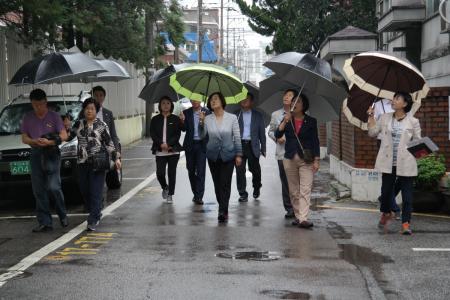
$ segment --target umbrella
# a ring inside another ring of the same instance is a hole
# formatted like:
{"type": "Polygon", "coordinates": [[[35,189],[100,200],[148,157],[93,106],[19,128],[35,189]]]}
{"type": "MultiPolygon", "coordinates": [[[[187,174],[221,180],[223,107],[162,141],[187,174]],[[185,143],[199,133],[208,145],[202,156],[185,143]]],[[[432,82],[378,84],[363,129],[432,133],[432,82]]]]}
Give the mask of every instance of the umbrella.
{"type": "Polygon", "coordinates": [[[178,93],[192,100],[199,101],[206,101],[207,96],[215,92],[221,92],[225,98],[227,104],[237,103],[246,98],[247,94],[247,90],[236,76],[222,68],[215,65],[207,64],[195,64],[178,71],[170,77],[170,86],[178,93]]]}
{"type": "MultiPolygon", "coordinates": [[[[265,125],[268,125],[270,121],[271,115],[266,112],[260,108],[255,107],[259,105],[259,87],[249,81],[248,81],[244,83],[244,85],[248,91],[249,92],[253,94],[254,98],[253,102],[254,102],[253,108],[261,113],[263,116],[264,121],[265,125]]],[[[237,115],[240,110],[241,109],[240,104],[227,104],[226,108],[225,109],[226,111],[237,115]]]]}
{"type": "Polygon", "coordinates": [[[427,96],[429,88],[422,74],[407,60],[398,58],[389,54],[381,52],[366,52],[357,55],[352,58],[346,60],[344,67],[344,71],[349,80],[357,85],[362,89],[380,98],[392,99],[394,94],[399,91],[410,93],[415,102],[427,96]]]}
{"type": "Polygon", "coordinates": [[[111,60],[105,59],[100,60],[96,60],[106,71],[106,72],[99,73],[95,76],[91,76],[87,77],[82,81],[87,82],[111,81],[116,82],[127,79],[132,79],[128,72],[123,66],[116,62],[111,60]]]}
{"type": "Polygon", "coordinates": [[[41,56],[25,63],[14,75],[9,84],[13,85],[36,84],[40,84],[61,83],[79,81],[86,76],[94,76],[99,73],[106,71],[97,61],[80,52],[57,52],[41,56]]]}
{"type": "MultiPolygon", "coordinates": [[[[282,106],[282,99],[285,91],[288,89],[300,90],[301,86],[286,81],[275,75],[274,75],[260,82],[260,103],[258,107],[269,114],[281,108],[282,106]]],[[[338,110],[331,104],[329,99],[304,89],[302,93],[308,97],[310,104],[308,114],[316,118],[321,123],[337,119],[339,118],[340,108],[338,110]]],[[[341,83],[343,91],[345,86],[344,82],[339,82],[341,83]]]]}
{"type": "Polygon", "coordinates": [[[166,96],[170,97],[171,99],[176,100],[179,98],[177,93],[171,88],[170,83],[170,76],[178,71],[191,65],[186,63],[184,64],[179,64],[171,65],[163,69],[157,70],[150,79],[141,91],[138,97],[151,103],[157,103],[161,97],[166,96]]]}
{"type": "Polygon", "coordinates": [[[334,115],[338,116],[341,108],[342,102],[347,96],[346,90],[342,88],[333,82],[333,71],[331,65],[326,61],[314,56],[309,53],[305,54],[294,52],[286,52],[274,57],[263,64],[273,71],[277,76],[283,80],[300,87],[298,90],[308,95],[311,101],[310,106],[315,105],[312,100],[312,95],[318,95],[328,102],[327,107],[334,109],[334,115]]]}
{"type": "MultiPolygon", "coordinates": [[[[354,125],[364,130],[368,130],[368,119],[367,110],[372,106],[374,102],[382,100],[369,93],[359,88],[356,84],[352,84],[350,90],[348,98],[344,100],[343,107],[343,111],[349,122],[354,125]]],[[[421,100],[419,99],[415,102],[414,102],[410,113],[413,114],[419,109],[421,104],[421,100]]]]}

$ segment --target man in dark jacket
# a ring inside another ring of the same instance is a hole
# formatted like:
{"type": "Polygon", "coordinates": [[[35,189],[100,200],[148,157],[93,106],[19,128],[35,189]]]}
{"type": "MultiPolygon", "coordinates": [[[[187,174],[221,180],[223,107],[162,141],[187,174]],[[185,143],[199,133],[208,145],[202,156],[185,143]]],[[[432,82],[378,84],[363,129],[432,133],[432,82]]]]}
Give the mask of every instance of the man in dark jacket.
{"type": "Polygon", "coordinates": [[[92,90],[92,95],[95,100],[99,105],[100,107],[97,113],[97,118],[101,120],[106,123],[109,129],[112,140],[117,152],[120,158],[120,141],[117,135],[112,111],[105,108],[103,105],[106,95],[105,89],[101,86],[95,86],[92,90]]]}
{"type": "Polygon", "coordinates": [[[198,128],[199,124],[200,114],[207,114],[209,113],[207,109],[201,107],[201,102],[195,101],[191,101],[192,107],[186,110],[179,115],[182,122],[182,130],[186,132],[183,144],[183,147],[185,151],[186,159],[186,165],[191,186],[191,189],[194,195],[192,200],[195,204],[202,205],[205,186],[206,153],[206,146],[207,140],[201,138],[198,128]]]}
{"type": "Polygon", "coordinates": [[[240,196],[238,201],[243,202],[248,202],[248,194],[246,190],[246,162],[248,161],[249,170],[252,174],[253,196],[256,200],[260,196],[261,180],[261,169],[259,161],[260,155],[266,157],[266,145],[265,126],[263,117],[261,113],[253,109],[252,109],[254,97],[251,93],[248,93],[247,98],[240,102],[241,108],[240,112],[238,114],[238,120],[240,129],[242,146],[243,152],[242,163],[240,166],[236,166],[236,178],[238,191],[240,196]]]}

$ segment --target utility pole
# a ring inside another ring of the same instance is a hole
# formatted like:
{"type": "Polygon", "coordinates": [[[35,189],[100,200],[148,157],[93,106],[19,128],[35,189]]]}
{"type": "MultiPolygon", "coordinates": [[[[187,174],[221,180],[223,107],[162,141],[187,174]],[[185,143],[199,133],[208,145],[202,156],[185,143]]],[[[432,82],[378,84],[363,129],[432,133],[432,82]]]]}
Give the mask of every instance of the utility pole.
{"type": "Polygon", "coordinates": [[[226,43],[227,47],[226,56],[226,63],[229,64],[229,47],[230,49],[229,44],[229,9],[227,6],[227,36],[226,43]]]}
{"type": "Polygon", "coordinates": [[[201,63],[202,53],[203,36],[202,33],[202,0],[198,0],[198,22],[197,26],[198,44],[197,59],[197,63],[201,63]]]}
{"type": "Polygon", "coordinates": [[[220,15],[220,49],[219,54],[220,54],[219,58],[219,62],[222,63],[223,63],[223,50],[224,46],[223,41],[224,43],[223,36],[224,32],[223,27],[223,0],[221,0],[220,15]]]}

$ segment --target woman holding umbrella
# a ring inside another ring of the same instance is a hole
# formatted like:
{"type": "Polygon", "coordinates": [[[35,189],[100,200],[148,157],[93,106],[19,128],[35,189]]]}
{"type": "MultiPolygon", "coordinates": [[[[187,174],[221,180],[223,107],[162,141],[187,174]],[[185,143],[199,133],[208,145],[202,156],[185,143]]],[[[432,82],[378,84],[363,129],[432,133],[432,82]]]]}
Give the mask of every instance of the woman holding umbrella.
{"type": "Polygon", "coordinates": [[[207,108],[214,113],[205,117],[205,112],[200,113],[199,127],[200,133],[204,139],[208,134],[208,141],[206,147],[206,154],[214,185],[216,197],[219,206],[218,221],[222,223],[227,221],[228,217],[228,206],[231,189],[232,176],[234,165],[240,166],[242,161],[242,149],[239,125],[236,115],[228,113],[224,110],[226,104],[223,94],[216,92],[209,96],[207,103],[207,108]]]}
{"type": "Polygon", "coordinates": [[[164,96],[159,100],[158,109],[160,113],[152,118],[150,126],[150,134],[153,142],[152,149],[152,153],[156,155],[157,178],[162,188],[162,196],[169,204],[173,201],[172,196],[174,195],[176,179],[176,170],[182,147],[179,142],[182,127],[180,118],[172,113],[174,109],[174,104],[168,96],[164,96]],[[166,179],[166,166],[168,170],[168,185],[166,179]]]}
{"type": "Polygon", "coordinates": [[[383,114],[378,121],[375,120],[373,107],[369,108],[368,130],[369,136],[374,137],[381,135],[381,144],[376,161],[375,168],[382,172],[381,210],[382,214],[380,222],[385,228],[390,220],[395,216],[391,208],[391,201],[394,195],[394,188],[396,180],[400,187],[402,194],[402,226],[401,233],[405,235],[411,235],[410,222],[411,219],[413,190],[413,181],[418,172],[416,160],[412,154],[407,149],[407,144],[409,141],[421,138],[421,130],[419,120],[407,113],[412,109],[413,101],[411,95],[403,92],[396,92],[392,102],[392,107],[394,112],[383,114]]]}
{"type": "Polygon", "coordinates": [[[275,132],[275,136],[277,139],[285,135],[285,154],[283,162],[288,182],[291,202],[293,207],[296,218],[292,224],[301,228],[309,228],[313,227],[313,223],[308,220],[310,201],[314,174],[319,170],[320,152],[319,140],[316,119],[305,114],[309,107],[309,100],[304,94],[298,95],[295,90],[295,97],[298,99],[292,103],[291,112],[286,112],[284,118],[275,132]]]}

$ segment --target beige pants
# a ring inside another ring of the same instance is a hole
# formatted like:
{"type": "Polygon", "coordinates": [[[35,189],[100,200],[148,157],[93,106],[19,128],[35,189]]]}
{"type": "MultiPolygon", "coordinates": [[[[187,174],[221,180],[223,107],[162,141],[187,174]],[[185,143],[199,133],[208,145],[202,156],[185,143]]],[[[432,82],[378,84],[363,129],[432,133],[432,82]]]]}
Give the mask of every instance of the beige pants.
{"type": "Polygon", "coordinates": [[[300,220],[300,222],[307,221],[309,212],[311,194],[314,174],[312,168],[312,164],[306,164],[297,154],[291,159],[284,159],[283,162],[288,183],[291,202],[296,218],[300,220]]]}

